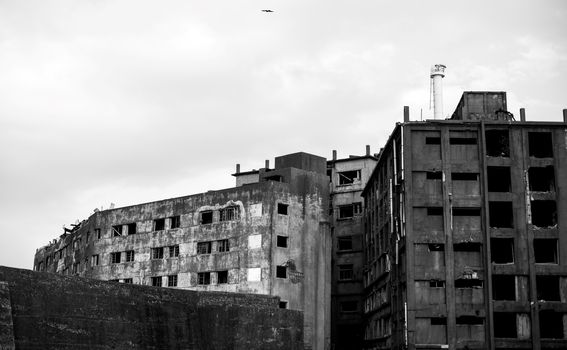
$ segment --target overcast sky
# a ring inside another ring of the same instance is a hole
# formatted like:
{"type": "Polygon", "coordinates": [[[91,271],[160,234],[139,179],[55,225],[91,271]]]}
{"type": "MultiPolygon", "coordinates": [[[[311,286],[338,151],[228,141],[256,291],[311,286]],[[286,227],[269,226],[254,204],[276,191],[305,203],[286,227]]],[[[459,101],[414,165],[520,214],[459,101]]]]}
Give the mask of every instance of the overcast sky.
{"type": "Polygon", "coordinates": [[[445,115],[451,115],[463,90],[507,91],[509,111],[519,116],[519,107],[525,107],[528,120],[562,120],[562,109],[567,107],[567,1],[493,1],[263,0],[103,1],[40,1],[0,0],[0,265],[32,268],[35,250],[61,234],[63,226],[88,218],[96,207],[122,206],[232,187],[235,164],[241,162],[243,170],[262,167],[266,158],[301,151],[329,157],[334,148],[340,157],[364,153],[367,143],[377,152],[402,116],[403,106],[409,105],[412,119],[432,117],[429,107],[429,69],[435,62],[447,65],[444,87],[445,115]]]}

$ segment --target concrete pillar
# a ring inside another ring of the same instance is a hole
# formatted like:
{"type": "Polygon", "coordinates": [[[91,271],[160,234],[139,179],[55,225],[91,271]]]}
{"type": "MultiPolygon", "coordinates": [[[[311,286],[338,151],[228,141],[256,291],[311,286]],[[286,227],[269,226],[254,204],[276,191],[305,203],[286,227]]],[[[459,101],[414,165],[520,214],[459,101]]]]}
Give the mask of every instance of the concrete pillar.
{"type": "Polygon", "coordinates": [[[408,122],[410,121],[409,116],[409,106],[404,106],[403,115],[404,113],[404,122],[408,122]]]}
{"type": "Polygon", "coordinates": [[[525,122],[526,121],[525,116],[525,108],[520,108],[520,120],[521,122],[525,122]]]}

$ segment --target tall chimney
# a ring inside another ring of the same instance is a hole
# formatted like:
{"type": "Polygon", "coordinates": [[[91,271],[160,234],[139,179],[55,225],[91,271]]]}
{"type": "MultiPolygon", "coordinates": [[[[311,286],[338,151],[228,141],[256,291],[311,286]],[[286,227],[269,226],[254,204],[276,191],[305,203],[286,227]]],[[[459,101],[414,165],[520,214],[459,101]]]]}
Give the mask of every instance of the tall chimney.
{"type": "Polygon", "coordinates": [[[333,161],[337,160],[337,152],[338,151],[334,150],[333,149],[332,154],[333,161]]]}
{"type": "Polygon", "coordinates": [[[434,108],[434,119],[443,119],[443,99],[442,82],[442,78],[446,75],[444,74],[446,66],[441,64],[436,64],[431,67],[431,72],[430,77],[432,81],[433,106],[434,108]]]}
{"type": "Polygon", "coordinates": [[[366,145],[366,156],[370,156],[370,145],[366,145]]]}
{"type": "Polygon", "coordinates": [[[268,169],[269,169],[269,160],[265,160],[265,168],[268,169]]]}
{"type": "Polygon", "coordinates": [[[240,164],[236,164],[236,173],[239,174],[240,172],[240,164]]]}

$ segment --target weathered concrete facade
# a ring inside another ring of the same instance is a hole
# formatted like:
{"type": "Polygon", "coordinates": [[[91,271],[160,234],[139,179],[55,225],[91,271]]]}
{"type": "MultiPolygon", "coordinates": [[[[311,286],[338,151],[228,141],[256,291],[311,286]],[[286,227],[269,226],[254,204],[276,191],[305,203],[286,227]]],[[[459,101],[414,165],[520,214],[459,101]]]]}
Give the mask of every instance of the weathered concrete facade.
{"type": "Polygon", "coordinates": [[[250,349],[303,349],[303,314],[299,311],[278,309],[279,298],[261,295],[213,292],[201,292],[116,283],[9,268],[0,266],[0,349],[250,349]]]}
{"type": "Polygon", "coordinates": [[[566,122],[527,122],[522,109],[519,122],[506,111],[506,93],[465,93],[452,119],[410,123],[407,106],[403,123],[396,126],[363,193],[366,202],[365,222],[366,272],[364,277],[365,293],[366,349],[562,349],[567,347],[567,145],[566,122]]]}
{"type": "Polygon", "coordinates": [[[332,285],[331,308],[332,345],[334,349],[362,349],[363,325],[362,319],[363,293],[362,277],[364,261],[363,246],[363,211],[364,203],[361,194],[377,162],[377,158],[370,154],[370,147],[367,146],[366,155],[337,159],[335,150],[333,153],[333,159],[327,162],[327,174],[331,179],[330,202],[330,214],[332,225],[333,246],[332,251],[332,285]]]}
{"type": "Polygon", "coordinates": [[[328,218],[328,181],[325,171],[325,159],[304,153],[298,153],[276,158],[275,170],[261,172],[258,182],[245,184],[235,188],[97,212],[50,245],[37,250],[34,265],[36,270],[121,282],[196,290],[264,294],[281,297],[280,307],[303,311],[305,348],[326,349],[330,340],[330,262],[331,240],[328,218]]]}

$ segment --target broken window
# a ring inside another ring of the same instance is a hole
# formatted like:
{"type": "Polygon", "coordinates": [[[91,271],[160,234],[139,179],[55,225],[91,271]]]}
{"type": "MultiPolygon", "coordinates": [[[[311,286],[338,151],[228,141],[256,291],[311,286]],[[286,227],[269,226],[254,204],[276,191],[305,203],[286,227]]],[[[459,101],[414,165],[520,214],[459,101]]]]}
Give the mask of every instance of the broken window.
{"type": "Polygon", "coordinates": [[[440,145],[441,143],[441,138],[439,137],[426,137],[425,140],[425,144],[434,145],[440,145]]]}
{"type": "Polygon", "coordinates": [[[355,183],[359,183],[361,180],[361,170],[352,170],[354,171],[350,171],[340,172],[338,173],[339,179],[339,185],[350,185],[355,183]]]}
{"type": "Polygon", "coordinates": [[[172,229],[179,228],[180,226],[180,216],[173,216],[169,218],[170,222],[170,228],[172,229]]]}
{"type": "Polygon", "coordinates": [[[179,245],[171,245],[173,246],[169,246],[169,257],[171,258],[175,258],[179,257],[179,245]]]}
{"type": "Polygon", "coordinates": [[[451,145],[476,145],[477,143],[477,138],[457,137],[451,137],[450,140],[449,139],[451,145]]]}
{"type": "Polygon", "coordinates": [[[268,181],[283,182],[284,182],[284,180],[283,176],[279,175],[274,175],[270,176],[264,177],[264,180],[268,181]]]}
{"type": "Polygon", "coordinates": [[[209,224],[213,222],[213,211],[204,211],[200,213],[201,218],[200,223],[203,224],[209,224]]]}
{"type": "Polygon", "coordinates": [[[481,250],[481,244],[477,242],[464,242],[462,243],[455,243],[453,246],[454,251],[469,252],[480,252],[481,250]]]}
{"type": "Polygon", "coordinates": [[[156,277],[151,277],[151,285],[155,287],[161,287],[162,285],[162,277],[160,276],[154,276],[156,277]]]}
{"type": "Polygon", "coordinates": [[[133,279],[131,278],[125,278],[122,283],[129,284],[133,284],[133,279]]]}
{"type": "Polygon", "coordinates": [[[560,292],[560,280],[559,276],[539,275],[536,276],[537,298],[538,300],[553,301],[561,301],[560,292]]]}
{"type": "Polygon", "coordinates": [[[487,167],[488,189],[489,192],[511,192],[511,182],[510,167],[489,166],[487,167]]]}
{"type": "Polygon", "coordinates": [[[277,235],[277,247],[287,248],[288,246],[288,237],[279,235],[277,235]]]}
{"type": "Polygon", "coordinates": [[[563,314],[552,310],[543,310],[539,312],[539,316],[540,334],[541,338],[556,339],[564,339],[563,320],[563,314]]]}
{"type": "Polygon", "coordinates": [[[447,325],[447,318],[445,317],[431,317],[430,320],[430,325],[447,325]]]}
{"type": "Polygon", "coordinates": [[[279,278],[287,278],[287,266],[276,266],[276,277],[279,278]]]}
{"type": "Polygon", "coordinates": [[[168,287],[176,287],[178,283],[178,276],[176,275],[170,275],[166,277],[168,278],[167,279],[168,287]]]}
{"type": "Polygon", "coordinates": [[[470,288],[482,288],[483,286],[483,281],[475,278],[461,278],[455,280],[455,288],[461,289],[470,288]]]}
{"type": "Polygon", "coordinates": [[[441,207],[428,207],[427,210],[427,215],[430,216],[442,216],[443,214],[443,208],[441,207]]]}
{"type": "Polygon", "coordinates": [[[223,239],[225,240],[221,240],[217,241],[217,252],[228,252],[230,247],[229,246],[229,240],[227,239],[223,239]]]}
{"type": "Polygon", "coordinates": [[[494,201],[489,203],[489,221],[490,227],[495,228],[513,228],[513,209],[512,202],[498,202],[494,201]]]}
{"type": "Polygon", "coordinates": [[[349,313],[358,311],[358,302],[356,301],[342,301],[344,302],[340,302],[340,308],[341,312],[345,313],[349,313]]]}
{"type": "Polygon", "coordinates": [[[124,260],[127,262],[133,262],[134,260],[134,250],[128,250],[130,251],[126,251],[125,254],[126,259],[124,260]]]}
{"type": "Polygon", "coordinates": [[[217,274],[217,284],[227,284],[228,282],[228,271],[226,270],[222,271],[218,271],[217,274]]]}
{"type": "Polygon", "coordinates": [[[357,216],[361,215],[362,211],[362,204],[359,202],[355,203],[353,203],[349,205],[345,205],[339,206],[339,219],[347,219],[355,217],[353,216],[357,216]]]}
{"type": "Polygon", "coordinates": [[[338,265],[338,270],[339,274],[338,279],[340,281],[344,281],[353,280],[354,278],[353,264],[347,264],[345,265],[338,265]]]}
{"type": "Polygon", "coordinates": [[[155,219],[154,222],[154,231],[160,231],[165,229],[165,219],[163,218],[159,218],[161,219],[155,219]]]}
{"type": "Polygon", "coordinates": [[[485,134],[486,138],[486,148],[487,156],[494,157],[509,157],[510,154],[509,149],[509,134],[508,130],[487,130],[485,134]]]}
{"type": "Polygon", "coordinates": [[[131,223],[127,224],[127,233],[128,235],[132,235],[137,233],[136,227],[136,223],[131,223]]]}
{"type": "Polygon", "coordinates": [[[123,226],[121,225],[116,225],[112,226],[113,237],[120,236],[122,236],[123,230],[123,226]]]}
{"type": "Polygon", "coordinates": [[[554,227],[557,223],[557,210],[555,201],[551,200],[538,200],[534,201],[531,201],[531,214],[532,224],[535,226],[544,228],[545,227],[554,227]]]}
{"type": "Polygon", "coordinates": [[[158,247],[156,248],[152,248],[151,252],[153,253],[151,255],[152,259],[163,259],[164,257],[164,251],[163,247],[158,247]]]}
{"type": "Polygon", "coordinates": [[[238,206],[231,206],[221,209],[220,210],[220,215],[219,220],[222,221],[230,221],[239,219],[240,207],[238,206]]]}
{"type": "Polygon", "coordinates": [[[444,174],[440,171],[434,171],[430,172],[426,172],[426,179],[429,180],[442,180],[442,175],[444,174]]]}
{"type": "Polygon", "coordinates": [[[352,236],[341,236],[343,237],[338,237],[338,249],[339,251],[352,250],[353,248],[352,240],[352,236]]]}
{"type": "Polygon", "coordinates": [[[198,242],[197,245],[197,254],[210,254],[212,249],[212,242],[208,241],[210,242],[198,242]]]}
{"type": "Polygon", "coordinates": [[[468,315],[464,315],[456,317],[456,324],[461,325],[483,325],[484,323],[484,318],[476,316],[468,315]]]}
{"type": "Polygon", "coordinates": [[[284,215],[288,215],[288,204],[280,203],[278,203],[277,206],[277,210],[278,214],[284,215]]]}
{"type": "Polygon", "coordinates": [[[537,263],[541,263],[558,264],[558,254],[557,239],[534,239],[533,243],[535,262],[537,263]]]}
{"type": "Polygon", "coordinates": [[[494,326],[494,336],[497,338],[517,338],[517,331],[516,314],[507,312],[496,312],[493,314],[494,326]]]}
{"type": "Polygon", "coordinates": [[[102,229],[99,228],[95,229],[95,234],[97,238],[97,239],[101,239],[101,230],[102,229]]]}
{"type": "Polygon", "coordinates": [[[453,214],[453,216],[480,216],[481,212],[480,208],[453,208],[452,212],[453,214]]]}
{"type": "Polygon", "coordinates": [[[454,172],[456,173],[451,173],[451,177],[452,181],[478,181],[479,174],[477,173],[476,173],[454,172]]]}
{"type": "Polygon", "coordinates": [[[553,157],[553,151],[552,136],[550,132],[528,132],[529,150],[529,156],[539,158],[549,158],[553,157]]]}
{"type": "Polygon", "coordinates": [[[499,264],[509,264],[514,263],[514,238],[491,238],[491,259],[492,263],[499,264]]]}
{"type": "Polygon", "coordinates": [[[429,287],[432,288],[444,288],[445,286],[445,281],[437,280],[433,280],[429,281],[429,287]]]}
{"type": "Polygon", "coordinates": [[[516,287],[515,280],[516,280],[514,275],[492,275],[492,296],[493,300],[497,300],[516,301],[516,287]]]}
{"type": "Polygon", "coordinates": [[[433,244],[428,244],[428,248],[430,252],[435,251],[444,251],[444,244],[437,244],[431,243],[433,244]]]}
{"type": "Polygon", "coordinates": [[[283,309],[287,309],[288,307],[288,301],[279,301],[279,308],[283,309]]]}
{"type": "Polygon", "coordinates": [[[211,283],[210,280],[210,272],[202,272],[198,273],[198,284],[201,285],[208,285],[211,283]]]}
{"type": "Polygon", "coordinates": [[[98,254],[96,255],[92,255],[91,258],[91,266],[98,266],[99,264],[99,256],[98,254]]]}
{"type": "Polygon", "coordinates": [[[554,166],[548,166],[546,167],[531,167],[528,169],[529,187],[530,191],[546,192],[555,190],[555,185],[554,166]]]}

